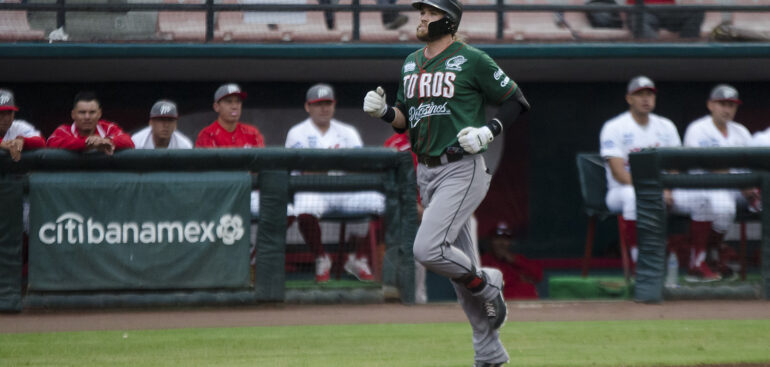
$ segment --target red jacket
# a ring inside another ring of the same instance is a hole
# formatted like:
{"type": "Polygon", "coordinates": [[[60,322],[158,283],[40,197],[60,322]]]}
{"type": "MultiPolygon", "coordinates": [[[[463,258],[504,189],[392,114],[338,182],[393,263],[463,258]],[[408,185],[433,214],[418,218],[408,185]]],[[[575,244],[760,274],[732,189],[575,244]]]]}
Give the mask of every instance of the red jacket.
{"type": "MultiPolygon", "coordinates": [[[[30,137],[23,137],[24,142],[24,146],[23,147],[25,150],[30,149],[35,149],[42,148],[46,146],[46,141],[40,136],[34,136],[30,137]]],[[[0,142],[2,142],[2,138],[0,138],[0,142]]]]}
{"type": "Polygon", "coordinates": [[[222,127],[217,120],[215,122],[201,130],[194,146],[202,148],[236,148],[240,147],[247,148],[261,148],[265,146],[263,137],[256,127],[239,122],[233,132],[229,132],[222,127]]]}
{"type": "MultiPolygon", "coordinates": [[[[385,141],[384,146],[390,148],[394,148],[399,151],[410,151],[413,159],[413,163],[415,168],[416,173],[418,163],[416,154],[411,150],[411,144],[408,136],[406,132],[403,133],[395,133],[385,141]]],[[[419,187],[417,194],[418,203],[421,203],[421,199],[419,191],[419,187]]]]}
{"type": "Polygon", "coordinates": [[[481,262],[483,266],[497,268],[503,273],[504,286],[503,293],[505,299],[534,299],[539,298],[535,284],[540,282],[543,277],[543,272],[541,266],[537,263],[532,261],[521,255],[515,254],[515,261],[511,263],[497,258],[489,252],[481,255],[481,262]]]}
{"type": "MultiPolygon", "coordinates": [[[[64,149],[75,151],[84,151],[86,148],[86,139],[89,137],[80,135],[74,123],[68,125],[65,124],[58,127],[49,138],[47,143],[48,147],[64,149]]],[[[117,124],[104,120],[99,120],[96,127],[95,131],[100,137],[111,139],[115,147],[115,150],[134,148],[130,135],[124,133],[117,124]]]]}

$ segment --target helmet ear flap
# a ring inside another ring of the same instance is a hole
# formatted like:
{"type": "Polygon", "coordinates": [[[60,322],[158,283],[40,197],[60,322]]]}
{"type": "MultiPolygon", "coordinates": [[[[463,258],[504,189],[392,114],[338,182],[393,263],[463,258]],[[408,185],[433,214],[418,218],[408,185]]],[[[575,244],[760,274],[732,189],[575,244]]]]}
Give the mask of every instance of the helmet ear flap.
{"type": "Polygon", "coordinates": [[[450,20],[448,16],[445,15],[444,17],[436,21],[432,22],[428,24],[428,36],[432,39],[437,38],[446,34],[453,34],[456,32],[457,28],[454,22],[450,20]]]}

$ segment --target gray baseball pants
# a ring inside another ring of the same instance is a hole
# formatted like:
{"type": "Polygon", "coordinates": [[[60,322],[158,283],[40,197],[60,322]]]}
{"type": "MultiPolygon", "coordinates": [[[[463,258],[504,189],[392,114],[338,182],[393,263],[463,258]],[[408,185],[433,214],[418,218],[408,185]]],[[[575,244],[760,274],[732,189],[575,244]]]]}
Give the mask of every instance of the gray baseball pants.
{"type": "MultiPolygon", "coordinates": [[[[413,250],[415,259],[431,271],[453,280],[469,273],[473,267],[481,269],[478,250],[472,243],[470,228],[470,218],[487,193],[491,179],[482,155],[470,155],[459,161],[430,168],[421,163],[417,170],[417,181],[425,211],[415,239],[413,250]]],[[[508,362],[509,357],[499,338],[499,332],[490,328],[483,304],[484,300],[478,295],[474,296],[464,285],[452,281],[460,303],[472,327],[475,361],[494,363],[508,362]]]]}

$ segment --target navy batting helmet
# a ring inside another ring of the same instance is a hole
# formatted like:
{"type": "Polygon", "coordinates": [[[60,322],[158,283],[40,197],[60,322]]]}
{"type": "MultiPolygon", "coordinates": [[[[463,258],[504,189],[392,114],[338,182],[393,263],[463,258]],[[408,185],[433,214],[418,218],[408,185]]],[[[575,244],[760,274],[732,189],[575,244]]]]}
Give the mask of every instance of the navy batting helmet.
{"type": "Polygon", "coordinates": [[[412,2],[412,6],[419,10],[424,5],[428,5],[438,9],[444,12],[448,21],[445,26],[442,27],[442,33],[448,33],[452,34],[456,32],[462,16],[463,7],[459,0],[416,0],[412,2]]]}

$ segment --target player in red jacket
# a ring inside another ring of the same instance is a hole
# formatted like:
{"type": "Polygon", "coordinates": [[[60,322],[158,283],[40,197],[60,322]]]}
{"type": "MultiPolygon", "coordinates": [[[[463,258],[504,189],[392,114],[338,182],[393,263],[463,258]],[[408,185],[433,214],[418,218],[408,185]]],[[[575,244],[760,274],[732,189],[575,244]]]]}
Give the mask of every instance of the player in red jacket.
{"type": "Polygon", "coordinates": [[[243,101],[247,95],[237,84],[230,83],[220,86],[215,92],[213,108],[218,114],[218,118],[210,125],[201,130],[194,146],[204,148],[260,148],[265,146],[263,136],[256,127],[239,122],[242,112],[243,101]]]}
{"type": "Polygon", "coordinates": [[[49,147],[64,149],[81,152],[86,151],[99,151],[109,155],[113,154],[115,150],[134,148],[130,135],[124,133],[117,124],[101,119],[102,115],[101,105],[96,95],[90,92],[81,92],[76,95],[71,115],[73,123],[60,125],[49,138],[47,143],[49,147]]]}
{"type": "Polygon", "coordinates": [[[15,112],[18,111],[13,94],[10,90],[0,89],[0,149],[8,151],[14,161],[20,161],[22,149],[35,149],[45,147],[45,141],[42,137],[39,131],[34,128],[31,124],[23,120],[15,120],[15,112]]]}
{"type": "Polygon", "coordinates": [[[543,271],[541,266],[537,263],[519,254],[514,253],[510,249],[512,234],[506,223],[500,223],[496,229],[495,233],[492,237],[488,251],[481,256],[481,263],[485,266],[499,269],[503,274],[504,283],[503,294],[505,299],[534,299],[538,298],[536,286],[543,278],[543,271]]]}

